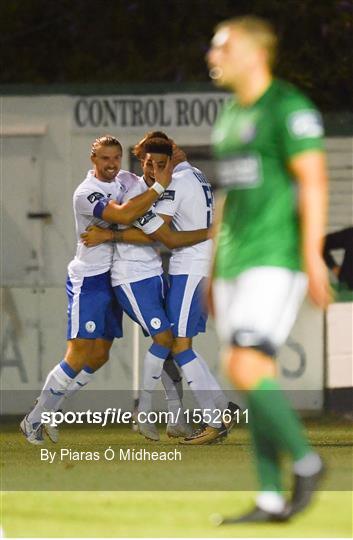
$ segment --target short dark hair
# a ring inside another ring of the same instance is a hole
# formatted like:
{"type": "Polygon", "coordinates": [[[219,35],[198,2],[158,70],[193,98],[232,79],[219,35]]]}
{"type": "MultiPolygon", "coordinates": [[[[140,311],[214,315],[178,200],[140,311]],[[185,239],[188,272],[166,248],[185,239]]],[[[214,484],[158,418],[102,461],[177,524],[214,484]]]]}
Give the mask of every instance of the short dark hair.
{"type": "Polygon", "coordinates": [[[167,136],[164,132],[160,131],[153,131],[147,133],[133,148],[132,153],[139,159],[144,159],[146,153],[145,148],[145,144],[150,142],[160,144],[165,144],[173,146],[174,141],[167,136]]]}
{"type": "Polygon", "coordinates": [[[167,156],[171,157],[173,152],[173,145],[167,140],[160,138],[155,137],[149,139],[144,143],[143,148],[144,154],[148,154],[155,153],[169,155],[167,156]]]}
{"type": "Polygon", "coordinates": [[[91,157],[94,157],[96,154],[96,150],[101,146],[117,146],[120,150],[122,154],[123,151],[122,146],[118,139],[113,136],[109,135],[105,135],[95,139],[91,147],[91,157]]]}

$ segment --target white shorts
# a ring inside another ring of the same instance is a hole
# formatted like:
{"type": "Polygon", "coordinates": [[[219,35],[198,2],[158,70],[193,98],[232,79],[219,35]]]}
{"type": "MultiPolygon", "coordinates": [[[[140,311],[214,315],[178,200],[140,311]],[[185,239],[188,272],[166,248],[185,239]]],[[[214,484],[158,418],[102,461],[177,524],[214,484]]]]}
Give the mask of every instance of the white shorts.
{"type": "Polygon", "coordinates": [[[302,272],[276,267],[255,267],[244,272],[232,280],[216,279],[214,283],[214,299],[217,331],[222,341],[231,345],[256,348],[271,356],[275,355],[279,347],[284,344],[293,326],[306,292],[307,286],[307,276],[302,272]]]}

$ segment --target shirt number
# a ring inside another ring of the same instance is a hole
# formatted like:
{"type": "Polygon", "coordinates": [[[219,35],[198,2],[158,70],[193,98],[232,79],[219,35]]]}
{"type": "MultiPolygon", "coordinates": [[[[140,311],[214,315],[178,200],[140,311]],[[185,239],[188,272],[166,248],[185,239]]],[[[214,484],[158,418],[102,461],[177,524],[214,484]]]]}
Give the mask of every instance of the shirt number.
{"type": "Polygon", "coordinates": [[[206,203],[207,211],[206,209],[207,215],[206,213],[207,224],[207,228],[209,228],[212,222],[213,199],[213,194],[211,186],[207,185],[202,185],[203,190],[205,195],[206,203]]]}

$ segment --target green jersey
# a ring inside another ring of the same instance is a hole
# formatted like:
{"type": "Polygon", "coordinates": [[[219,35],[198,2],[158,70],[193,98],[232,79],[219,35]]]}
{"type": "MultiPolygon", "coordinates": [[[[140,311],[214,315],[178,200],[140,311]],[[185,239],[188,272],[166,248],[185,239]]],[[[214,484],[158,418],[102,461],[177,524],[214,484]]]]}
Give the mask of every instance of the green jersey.
{"type": "Polygon", "coordinates": [[[216,256],[215,275],[222,278],[231,278],[250,268],[260,266],[276,266],[297,270],[301,269],[299,226],[297,208],[295,183],[288,169],[288,163],[292,157],[307,150],[322,149],[323,145],[322,137],[323,133],[321,116],[310,101],[294,87],[282,81],[274,80],[262,97],[249,107],[243,107],[233,99],[225,105],[216,123],[213,134],[214,153],[217,161],[218,175],[218,184],[227,191],[216,256]]]}

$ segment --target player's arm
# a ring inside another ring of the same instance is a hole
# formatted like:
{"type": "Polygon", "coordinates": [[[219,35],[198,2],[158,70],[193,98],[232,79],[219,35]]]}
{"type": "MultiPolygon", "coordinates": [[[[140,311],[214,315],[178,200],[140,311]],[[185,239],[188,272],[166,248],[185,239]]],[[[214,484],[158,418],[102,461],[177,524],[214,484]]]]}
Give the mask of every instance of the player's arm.
{"type": "Polygon", "coordinates": [[[327,204],[327,175],[325,155],[321,150],[310,150],[293,156],[289,161],[289,168],[299,184],[299,197],[298,201],[301,230],[303,263],[309,282],[309,294],[314,302],[321,308],[325,308],[330,300],[330,292],[327,269],[322,256],[326,220],[327,204]]]}
{"type": "Polygon", "coordinates": [[[81,238],[85,246],[92,247],[107,242],[127,243],[136,244],[151,245],[155,243],[153,239],[140,230],[134,227],[128,228],[123,230],[117,231],[96,226],[89,226],[85,232],[81,234],[81,238]]]}
{"type": "Polygon", "coordinates": [[[175,231],[166,223],[161,223],[159,227],[153,232],[148,232],[146,233],[141,230],[134,227],[115,233],[118,242],[130,243],[151,244],[158,242],[164,244],[167,248],[172,249],[183,247],[187,247],[204,241],[208,239],[209,231],[208,229],[201,229],[190,231],[175,231]]]}
{"type": "Polygon", "coordinates": [[[191,246],[204,241],[209,238],[209,229],[201,229],[190,231],[176,231],[170,228],[170,226],[165,222],[159,229],[150,235],[154,240],[162,243],[170,249],[172,249],[191,246]]]}
{"type": "Polygon", "coordinates": [[[298,93],[279,102],[277,113],[278,117],[278,134],[279,148],[292,176],[299,184],[298,205],[301,233],[301,246],[304,269],[308,277],[309,295],[315,304],[322,308],[326,307],[330,298],[328,272],[322,256],[327,210],[327,174],[323,140],[324,131],[320,114],[306,97],[298,93]]]}
{"type": "Polygon", "coordinates": [[[140,216],[147,212],[152,205],[159,197],[165,188],[169,185],[173,167],[169,157],[163,170],[159,170],[155,162],[153,162],[154,169],[154,173],[156,180],[155,184],[144,193],[122,204],[105,199],[100,199],[94,209],[94,216],[110,223],[116,223],[128,225],[134,221],[140,216]]]}
{"type": "Polygon", "coordinates": [[[170,249],[174,249],[182,247],[188,247],[207,240],[210,238],[210,229],[199,229],[191,231],[176,231],[170,227],[174,216],[160,213],[158,215],[164,222],[159,228],[152,233],[148,233],[155,240],[162,243],[170,249]]]}
{"type": "Polygon", "coordinates": [[[106,242],[120,242],[125,243],[149,245],[153,244],[157,241],[162,243],[171,250],[180,247],[185,247],[199,243],[208,239],[209,229],[201,229],[193,231],[173,231],[167,224],[163,223],[153,234],[146,234],[141,230],[134,227],[118,231],[114,231],[109,229],[105,229],[95,226],[88,227],[86,231],[81,235],[84,245],[91,247],[106,242]]]}

